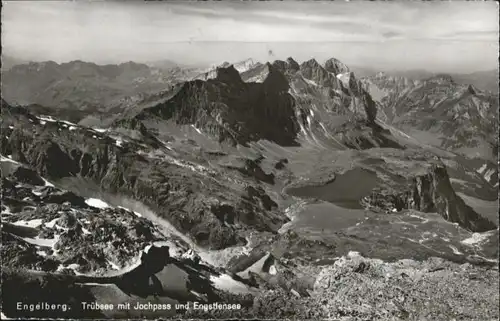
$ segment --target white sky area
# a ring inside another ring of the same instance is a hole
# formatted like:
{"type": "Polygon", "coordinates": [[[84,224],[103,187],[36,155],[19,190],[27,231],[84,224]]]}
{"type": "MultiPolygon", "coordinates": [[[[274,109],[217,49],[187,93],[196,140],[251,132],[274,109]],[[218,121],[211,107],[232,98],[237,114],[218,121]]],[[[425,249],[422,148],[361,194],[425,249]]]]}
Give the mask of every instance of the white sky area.
{"type": "Polygon", "coordinates": [[[334,56],[349,65],[391,69],[422,69],[447,72],[465,72],[498,68],[498,40],[499,28],[498,5],[495,1],[483,2],[365,2],[297,2],[293,1],[275,2],[212,2],[58,1],[2,1],[2,44],[5,55],[22,60],[63,62],[73,60],[92,61],[98,63],[115,63],[133,60],[139,62],[154,61],[167,59],[183,64],[209,64],[253,58],[260,61],[270,61],[291,56],[300,62],[315,57],[319,62],[334,56]]]}

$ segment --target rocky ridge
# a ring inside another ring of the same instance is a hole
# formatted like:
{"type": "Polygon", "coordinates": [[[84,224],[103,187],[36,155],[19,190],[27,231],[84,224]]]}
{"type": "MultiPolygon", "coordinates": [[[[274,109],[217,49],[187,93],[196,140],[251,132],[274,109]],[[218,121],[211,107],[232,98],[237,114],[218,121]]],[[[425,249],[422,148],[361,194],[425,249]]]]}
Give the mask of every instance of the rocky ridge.
{"type": "Polygon", "coordinates": [[[178,124],[191,124],[215,137],[220,142],[228,141],[234,144],[243,144],[261,139],[267,139],[283,145],[294,144],[294,140],[298,127],[294,118],[292,97],[286,92],[288,85],[284,77],[272,69],[268,76],[263,83],[244,83],[235,67],[231,66],[226,68],[218,68],[216,77],[205,82],[198,80],[186,82],[181,90],[171,99],[164,103],[144,110],[135,117],[141,120],[156,117],[161,120],[172,120],[178,124]],[[271,126],[263,126],[259,119],[273,118],[276,123],[271,126]]]}
{"type": "Polygon", "coordinates": [[[482,217],[463,201],[453,190],[446,169],[444,165],[433,165],[428,173],[411,178],[412,182],[406,186],[397,187],[392,185],[390,190],[375,188],[370,195],[362,198],[361,203],[371,210],[381,210],[387,213],[396,212],[406,209],[414,209],[423,212],[437,212],[443,216],[446,220],[456,223],[465,228],[474,232],[482,232],[495,229],[496,225],[489,219],[482,217]],[[399,191],[394,193],[395,189],[399,191]]]}
{"type": "Polygon", "coordinates": [[[158,141],[154,139],[153,146],[145,145],[146,139],[138,140],[131,137],[124,138],[115,133],[76,126],[57,121],[40,119],[19,108],[13,108],[3,105],[4,115],[11,113],[12,119],[6,118],[2,125],[6,125],[2,145],[2,154],[7,155],[34,168],[40,174],[54,180],[70,177],[83,177],[99,183],[101,187],[112,193],[121,193],[142,201],[155,209],[161,209],[176,228],[191,233],[199,244],[213,248],[222,248],[233,245],[244,243],[244,238],[240,236],[238,230],[249,224],[261,231],[275,232],[287,219],[271,208],[263,205],[267,196],[263,189],[227,179],[220,181],[213,171],[200,164],[176,161],[168,148],[162,145],[159,150],[155,148],[158,141]],[[227,212],[234,222],[230,226],[222,218],[220,211],[227,212]],[[207,181],[207,188],[201,193],[200,181],[207,181]],[[55,126],[54,131],[47,132],[47,127],[55,126]],[[16,120],[16,127],[9,124],[16,120]]]}

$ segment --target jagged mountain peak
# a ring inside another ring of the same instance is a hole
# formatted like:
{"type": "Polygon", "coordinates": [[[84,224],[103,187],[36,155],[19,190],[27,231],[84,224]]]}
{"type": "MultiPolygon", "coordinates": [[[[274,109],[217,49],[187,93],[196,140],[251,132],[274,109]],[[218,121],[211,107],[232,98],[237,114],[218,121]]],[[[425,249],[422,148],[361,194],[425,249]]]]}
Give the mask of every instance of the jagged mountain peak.
{"type": "Polygon", "coordinates": [[[244,72],[252,68],[259,63],[252,58],[247,58],[247,59],[234,63],[233,64],[236,70],[237,70],[241,73],[242,72],[244,72]]]}
{"type": "Polygon", "coordinates": [[[283,73],[285,74],[289,73],[293,73],[297,72],[300,68],[299,64],[294,60],[292,58],[288,58],[286,61],[280,60],[275,60],[272,64],[275,68],[279,70],[283,73]]]}
{"type": "Polygon", "coordinates": [[[272,64],[268,62],[265,64],[267,71],[267,75],[263,82],[266,86],[271,86],[274,90],[281,91],[287,91],[289,87],[289,83],[283,72],[278,68],[277,68],[272,64]]]}
{"type": "MultiPolygon", "coordinates": [[[[253,82],[270,84],[275,84],[279,83],[279,90],[288,90],[289,86],[288,80],[285,75],[292,74],[297,71],[287,62],[280,60],[276,60],[273,62],[266,62],[265,64],[257,63],[254,67],[247,71],[240,73],[245,82],[253,82]]],[[[273,89],[277,88],[273,85],[273,89]]]]}
{"type": "Polygon", "coordinates": [[[318,63],[317,59],[312,58],[300,64],[300,70],[304,75],[306,78],[310,78],[310,77],[306,75],[312,72],[315,73],[313,72],[327,73],[325,69],[322,65],[318,63]]]}
{"type": "Polygon", "coordinates": [[[475,95],[478,91],[478,89],[473,85],[471,84],[467,86],[467,90],[472,94],[475,95]]]}
{"type": "Polygon", "coordinates": [[[322,86],[338,89],[340,89],[342,85],[341,86],[340,80],[336,78],[334,74],[329,72],[320,64],[314,59],[309,60],[304,62],[300,65],[300,72],[303,77],[308,80],[313,82],[315,84],[322,86]]]}
{"type": "Polygon", "coordinates": [[[331,72],[336,75],[340,74],[347,73],[350,71],[348,67],[343,63],[337,59],[335,58],[329,58],[325,63],[324,67],[327,71],[331,72]]]}
{"type": "Polygon", "coordinates": [[[217,78],[218,69],[223,68],[232,68],[238,72],[239,74],[244,73],[261,65],[260,63],[251,58],[246,59],[238,62],[232,63],[226,61],[221,64],[217,65],[213,65],[202,73],[192,79],[199,79],[204,80],[213,79],[217,78]]]}
{"type": "Polygon", "coordinates": [[[318,62],[316,59],[312,58],[308,60],[303,62],[300,66],[301,68],[305,67],[309,67],[309,68],[313,67],[315,68],[319,67],[322,68],[322,67],[318,62]]]}
{"type": "Polygon", "coordinates": [[[214,71],[218,68],[225,68],[230,66],[231,64],[231,63],[227,61],[223,61],[225,62],[219,63],[211,64],[208,68],[204,70],[204,73],[208,73],[212,71],[214,71]]]}
{"type": "Polygon", "coordinates": [[[300,68],[300,66],[297,61],[292,58],[293,57],[288,57],[286,60],[286,61],[290,67],[292,69],[296,71],[298,71],[300,68]]]}
{"type": "Polygon", "coordinates": [[[216,75],[215,79],[222,82],[230,84],[235,84],[242,83],[243,81],[238,70],[233,66],[235,65],[230,65],[226,67],[218,67],[216,70],[216,75]]]}
{"type": "Polygon", "coordinates": [[[210,69],[210,70],[214,70],[218,68],[226,68],[232,65],[239,73],[242,73],[247,71],[253,68],[260,63],[256,61],[252,58],[248,58],[243,60],[231,63],[226,61],[219,65],[213,65],[210,69]]]}

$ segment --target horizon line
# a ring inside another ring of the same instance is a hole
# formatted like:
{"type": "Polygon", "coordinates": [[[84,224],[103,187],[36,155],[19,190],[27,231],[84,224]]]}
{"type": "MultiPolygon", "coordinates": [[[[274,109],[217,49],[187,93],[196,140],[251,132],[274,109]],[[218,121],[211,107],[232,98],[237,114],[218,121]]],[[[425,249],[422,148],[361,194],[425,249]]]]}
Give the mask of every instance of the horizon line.
{"type": "MultiPolygon", "coordinates": [[[[123,60],[113,63],[101,63],[89,60],[75,59],[65,61],[45,60],[33,60],[29,59],[13,66],[26,65],[32,63],[54,62],[58,65],[76,62],[90,63],[98,66],[115,65],[123,64],[132,62],[133,63],[141,64],[153,67],[149,65],[156,62],[169,61],[176,65],[175,67],[186,68],[194,68],[198,65],[214,65],[213,63],[195,64],[191,64],[181,63],[172,59],[164,58],[166,59],[160,59],[144,61],[140,60],[128,59],[123,60]]],[[[350,64],[346,64],[352,68],[361,68],[373,71],[374,72],[407,71],[423,71],[431,73],[439,74],[439,73],[452,75],[457,74],[466,74],[480,72],[498,71],[500,68],[500,64],[497,64],[496,68],[480,69],[468,72],[455,73],[447,71],[438,71],[421,68],[415,68],[405,69],[395,68],[373,67],[368,65],[350,64]]],[[[259,60],[253,57],[249,57],[242,60],[231,62],[229,63],[232,65],[245,60],[251,59],[258,63],[262,63],[278,61],[283,59],[259,60]]],[[[324,62],[329,59],[333,58],[338,59],[333,56],[325,59],[317,59],[315,56],[305,60],[297,60],[292,56],[290,57],[300,63],[303,63],[313,59],[319,62],[324,62]]],[[[0,58],[11,57],[8,54],[2,53],[0,58]]]]}

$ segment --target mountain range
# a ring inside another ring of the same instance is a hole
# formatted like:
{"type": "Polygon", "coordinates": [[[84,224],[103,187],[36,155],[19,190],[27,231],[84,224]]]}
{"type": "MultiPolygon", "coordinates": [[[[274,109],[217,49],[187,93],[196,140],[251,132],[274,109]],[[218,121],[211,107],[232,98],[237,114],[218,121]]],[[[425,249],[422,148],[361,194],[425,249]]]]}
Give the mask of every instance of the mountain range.
{"type": "Polygon", "coordinates": [[[180,67],[162,69],[132,62],[105,66],[79,61],[62,64],[51,62],[17,65],[2,74],[1,168],[2,172],[2,294],[2,312],[6,317],[133,318],[185,317],[198,318],[396,319],[493,319],[498,317],[498,140],[498,94],[457,82],[448,74],[415,79],[379,73],[362,77],[334,57],[321,64],[315,59],[299,62],[291,58],[269,62],[245,61],[202,68],[180,67]],[[81,302],[159,304],[159,310],[81,309],[81,302]],[[24,311],[16,309],[16,302],[38,302],[44,298],[68,302],[72,309],[24,311]],[[240,307],[235,310],[166,308],[195,301],[205,304],[225,303],[240,307]]]}
{"type": "MultiPolygon", "coordinates": [[[[484,91],[488,91],[494,93],[498,93],[499,89],[498,79],[499,73],[498,68],[496,69],[464,73],[448,73],[456,83],[464,85],[472,85],[484,91]]],[[[375,75],[381,71],[386,75],[394,77],[401,77],[413,80],[423,80],[444,73],[442,72],[436,72],[423,69],[403,70],[385,70],[359,66],[351,66],[352,71],[361,78],[377,76],[375,75]]]]}

